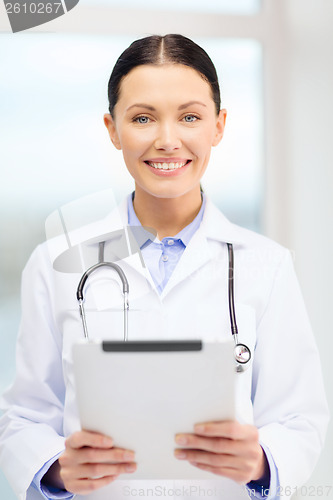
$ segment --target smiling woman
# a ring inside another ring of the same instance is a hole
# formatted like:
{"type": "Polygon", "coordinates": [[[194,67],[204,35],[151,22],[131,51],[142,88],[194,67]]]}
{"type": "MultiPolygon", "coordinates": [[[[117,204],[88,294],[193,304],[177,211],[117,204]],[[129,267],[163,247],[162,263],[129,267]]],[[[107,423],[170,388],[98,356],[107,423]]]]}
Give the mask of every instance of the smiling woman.
{"type": "MultiPolygon", "coordinates": [[[[226,323],[229,283],[235,281],[235,303],[239,321],[239,340],[251,349],[246,371],[237,369],[235,416],[232,421],[193,422],[193,429],[180,429],[173,439],[181,448],[175,449],[175,458],[187,461],[188,467],[207,471],[219,500],[232,497],[247,498],[247,493],[258,498],[277,498],[283,490],[285,498],[308,479],[320,452],[327,425],[328,415],[318,355],[289,251],[271,240],[230,223],[201,189],[200,182],[209,162],[212,148],[222,141],[226,122],[226,109],[220,109],[219,84],[214,66],[206,51],[182,35],[150,36],[133,42],[117,60],[109,82],[109,113],[104,115],[104,122],[113,145],[123,153],[124,162],[135,183],[135,188],[118,208],[122,226],[150,226],[158,237],[150,233],[138,242],[147,274],[125,259],[117,261],[132,276],[136,292],[130,300],[133,305],[130,339],[200,339],[205,342],[230,340],[230,325],[226,323]],[[229,254],[235,255],[235,277],[229,254]],[[272,362],[272,357],[284,360],[278,364],[272,362]]],[[[23,313],[17,351],[17,375],[14,383],[4,398],[5,413],[0,422],[1,463],[19,498],[71,498],[75,494],[98,500],[92,491],[108,486],[102,498],[124,498],[128,475],[123,482],[117,479],[122,474],[133,474],[141,464],[135,462],[135,450],[117,446],[117,437],[80,429],[73,379],[72,344],[81,338],[80,317],[74,315],[71,305],[76,293],[77,282],[64,273],[55,271],[46,245],[40,245],[33,254],[23,274],[22,287],[23,313]]],[[[97,306],[91,310],[91,324],[98,332],[101,318],[107,324],[112,339],[116,339],[118,329],[111,311],[99,316],[97,306]]],[[[89,245],[99,256],[100,244],[115,248],[111,233],[107,242],[103,233],[89,245]]],[[[110,214],[108,232],[118,220],[118,216],[110,214]]],[[[232,322],[232,334],[236,340],[237,328],[232,322]]],[[[166,453],[162,446],[157,452],[162,456],[166,453]]]]}
{"type": "Polygon", "coordinates": [[[123,151],[124,159],[129,172],[135,180],[135,209],[139,219],[153,227],[159,226],[160,231],[170,234],[177,234],[182,228],[184,220],[192,220],[201,207],[200,181],[208,165],[212,146],[216,146],[222,139],[227,111],[221,109],[217,115],[210,85],[196,70],[182,64],[163,64],[161,65],[141,65],[132,70],[122,80],[120,96],[112,111],[113,115],[108,114],[103,117],[111,139],[116,148],[123,151]],[[163,212],[165,221],[161,220],[163,212]]]}
{"type": "Polygon", "coordinates": [[[129,172],[135,180],[135,194],[134,207],[140,221],[144,224],[149,223],[153,227],[159,226],[159,235],[176,234],[184,227],[184,222],[190,222],[199,211],[201,204],[200,181],[208,165],[212,146],[216,146],[222,140],[226,117],[226,110],[220,110],[220,93],[217,74],[214,66],[204,50],[188,39],[179,35],[167,35],[164,37],[152,36],[142,41],[134,42],[119,58],[111,75],[109,83],[109,113],[103,117],[111,139],[116,148],[123,151],[124,159],[129,172]]]}

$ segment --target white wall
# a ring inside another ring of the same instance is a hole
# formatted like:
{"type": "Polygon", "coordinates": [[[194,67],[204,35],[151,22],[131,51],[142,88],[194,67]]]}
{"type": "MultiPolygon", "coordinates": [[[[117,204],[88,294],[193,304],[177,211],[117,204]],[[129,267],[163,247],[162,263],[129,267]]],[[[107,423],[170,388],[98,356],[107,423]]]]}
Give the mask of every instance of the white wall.
{"type": "MultiPolygon", "coordinates": [[[[333,349],[332,318],[333,295],[332,291],[333,277],[333,154],[332,140],[333,88],[333,2],[323,0],[310,0],[304,8],[305,1],[293,0],[289,5],[290,23],[292,30],[292,41],[290,85],[290,102],[289,143],[290,189],[291,196],[289,202],[291,214],[290,225],[290,246],[296,250],[296,264],[309,313],[317,338],[322,360],[331,413],[333,413],[332,368],[330,353],[333,349]]],[[[331,424],[325,450],[310,483],[320,485],[333,484],[333,428],[331,424]]]]}
{"type": "MultiPolygon", "coordinates": [[[[333,3],[329,0],[266,0],[266,6],[270,9],[272,28],[275,33],[272,48],[277,59],[267,64],[272,71],[266,75],[266,83],[271,84],[268,91],[270,115],[268,117],[268,145],[273,145],[267,152],[268,165],[266,205],[268,212],[265,218],[267,233],[295,251],[295,265],[320,351],[330,408],[333,414],[333,403],[331,353],[333,349],[332,320],[333,296],[333,136],[333,3]]],[[[325,450],[308,485],[333,486],[333,428],[330,424],[325,450]]],[[[313,490],[308,489],[308,495],[296,498],[319,498],[320,494],[313,494],[313,490]]],[[[333,490],[328,497],[324,494],[322,498],[333,498],[333,490]]]]}

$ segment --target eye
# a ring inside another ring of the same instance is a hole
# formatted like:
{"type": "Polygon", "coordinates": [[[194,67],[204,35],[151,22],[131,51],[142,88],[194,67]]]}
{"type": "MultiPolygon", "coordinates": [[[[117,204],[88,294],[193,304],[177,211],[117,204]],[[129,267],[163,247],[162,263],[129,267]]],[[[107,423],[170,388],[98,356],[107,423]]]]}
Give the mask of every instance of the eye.
{"type": "Polygon", "coordinates": [[[142,116],[139,116],[133,119],[133,123],[134,122],[141,124],[146,124],[148,123],[150,119],[146,116],[144,115],[140,115],[142,116]]]}
{"type": "Polygon", "coordinates": [[[183,117],[184,121],[188,123],[192,123],[200,119],[200,118],[192,114],[189,114],[183,117]]]}

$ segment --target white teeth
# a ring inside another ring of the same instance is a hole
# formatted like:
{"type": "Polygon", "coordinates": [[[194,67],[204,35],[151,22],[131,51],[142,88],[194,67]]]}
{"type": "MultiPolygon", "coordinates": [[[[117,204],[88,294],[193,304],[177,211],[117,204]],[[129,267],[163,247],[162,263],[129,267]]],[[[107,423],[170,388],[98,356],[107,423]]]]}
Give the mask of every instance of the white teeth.
{"type": "Polygon", "coordinates": [[[161,163],[147,162],[149,165],[157,169],[172,170],[180,168],[186,165],[187,161],[180,163],[161,163]]]}

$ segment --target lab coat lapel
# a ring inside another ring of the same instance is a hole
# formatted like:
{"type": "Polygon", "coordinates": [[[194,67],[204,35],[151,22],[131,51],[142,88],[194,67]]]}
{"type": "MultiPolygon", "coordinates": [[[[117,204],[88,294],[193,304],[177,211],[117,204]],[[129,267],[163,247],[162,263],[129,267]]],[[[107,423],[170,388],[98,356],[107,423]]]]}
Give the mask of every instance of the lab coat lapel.
{"type": "Polygon", "coordinates": [[[198,230],[193,236],[184,251],[178,263],[165,287],[162,292],[161,297],[162,300],[172,289],[175,286],[187,278],[211,259],[211,254],[206,236],[202,231],[198,230]]]}
{"type": "Polygon", "coordinates": [[[118,263],[126,272],[126,267],[128,266],[137,273],[149,283],[153,289],[156,289],[155,285],[148,268],[145,264],[142,254],[139,247],[140,239],[137,243],[138,234],[135,230],[136,228],[131,229],[128,225],[128,197],[126,196],[118,206],[118,211],[120,218],[122,222],[122,228],[126,230],[127,247],[129,251],[129,255],[121,259],[118,263]]]}
{"type": "Polygon", "coordinates": [[[139,253],[134,253],[118,262],[119,264],[126,273],[126,267],[129,266],[133,270],[137,272],[143,278],[150,283],[151,287],[154,289],[156,288],[148,268],[145,264],[143,266],[144,260],[143,262],[142,255],[140,259],[139,253]]]}
{"type": "Polygon", "coordinates": [[[243,240],[237,227],[229,221],[207,197],[206,200],[206,206],[202,221],[200,226],[191,239],[170,278],[161,295],[162,300],[172,289],[175,286],[195,272],[215,257],[217,249],[216,245],[210,244],[213,242],[242,244],[243,240]]]}

